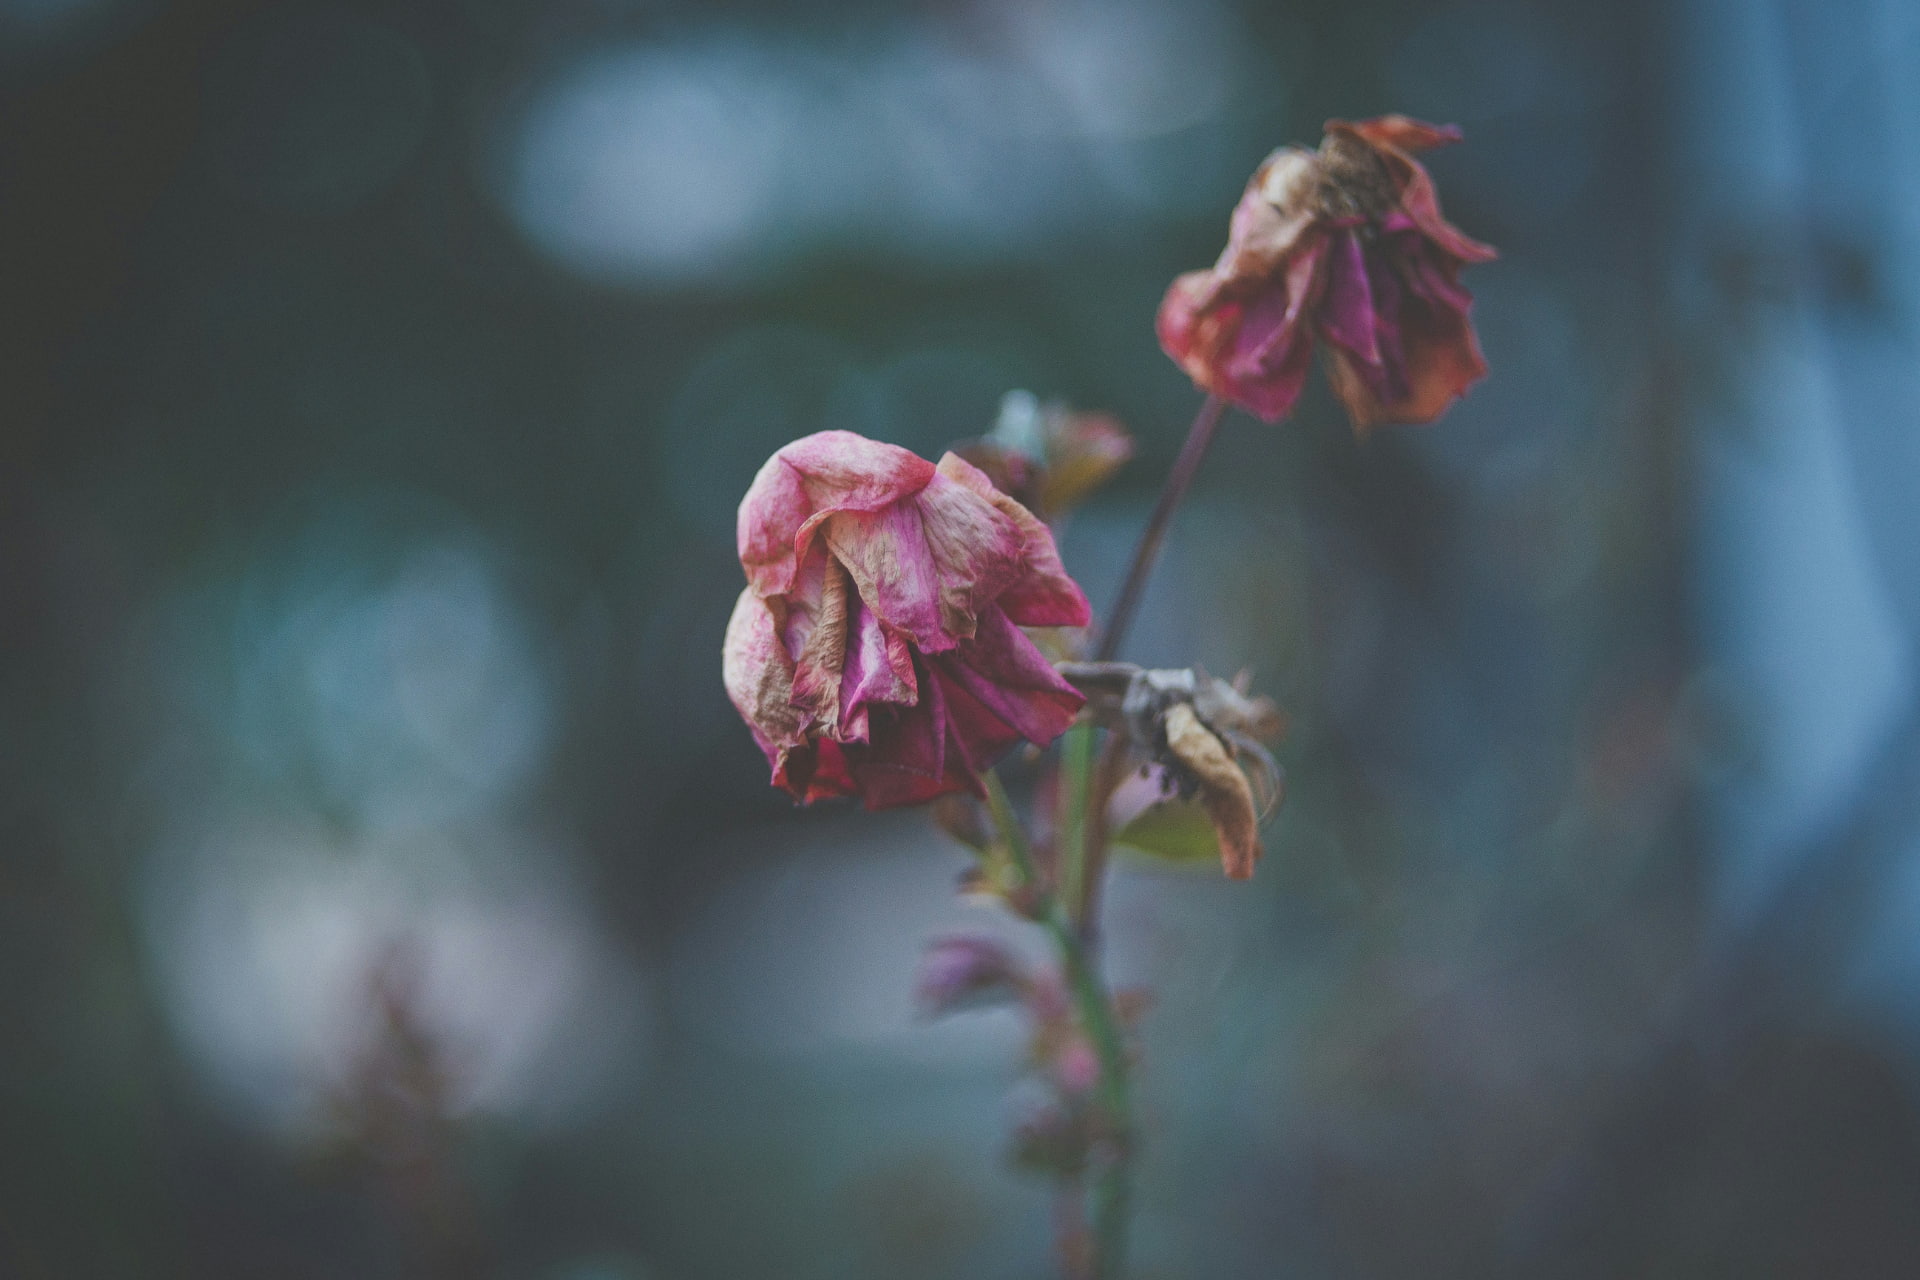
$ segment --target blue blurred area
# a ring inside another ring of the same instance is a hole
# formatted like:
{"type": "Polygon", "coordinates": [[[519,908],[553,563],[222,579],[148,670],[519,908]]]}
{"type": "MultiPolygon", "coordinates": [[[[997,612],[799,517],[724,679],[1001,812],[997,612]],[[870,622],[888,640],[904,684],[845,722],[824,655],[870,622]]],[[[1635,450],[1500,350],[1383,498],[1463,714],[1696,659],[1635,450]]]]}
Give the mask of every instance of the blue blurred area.
{"type": "Polygon", "coordinates": [[[1106,904],[1113,968],[1157,997],[1143,1025],[1138,1277],[1909,1276],[1920,1273],[1920,559],[1919,6],[1888,0],[1631,0],[1615,5],[1434,0],[954,0],[937,4],[255,3],[244,0],[0,0],[0,643],[0,1276],[522,1276],[568,1280],[1049,1275],[1050,1203],[1005,1161],[1021,1032],[1006,1011],[916,1021],[910,971],[927,937],[987,919],[952,892],[967,859],[918,815],[790,808],[719,688],[718,642],[739,583],[732,509],[763,458],[796,435],[842,426],[933,454],[988,427],[1010,388],[1117,414],[1140,454],[1060,538],[1096,606],[1108,599],[1197,396],[1154,344],[1152,313],[1173,274],[1212,261],[1243,180],[1271,146],[1315,139],[1323,118],[1403,111],[1465,129],[1431,164],[1452,220],[1504,253],[1468,277],[1493,375],[1438,424],[1355,440],[1321,388],[1280,428],[1232,417],[1176,528],[1131,646],[1140,661],[1252,672],[1290,712],[1289,795],[1253,883],[1129,863],[1106,904]]]}

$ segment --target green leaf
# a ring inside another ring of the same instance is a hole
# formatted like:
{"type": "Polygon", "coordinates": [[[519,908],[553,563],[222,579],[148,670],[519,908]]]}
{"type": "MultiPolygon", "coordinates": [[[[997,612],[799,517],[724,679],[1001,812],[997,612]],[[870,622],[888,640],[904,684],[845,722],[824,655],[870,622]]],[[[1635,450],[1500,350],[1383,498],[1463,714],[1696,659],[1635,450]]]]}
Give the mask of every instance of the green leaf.
{"type": "Polygon", "coordinates": [[[1181,863],[1218,859],[1220,855],[1214,827],[1206,812],[1197,802],[1169,801],[1154,805],[1141,813],[1112,837],[1113,844],[1156,859],[1181,863]]]}

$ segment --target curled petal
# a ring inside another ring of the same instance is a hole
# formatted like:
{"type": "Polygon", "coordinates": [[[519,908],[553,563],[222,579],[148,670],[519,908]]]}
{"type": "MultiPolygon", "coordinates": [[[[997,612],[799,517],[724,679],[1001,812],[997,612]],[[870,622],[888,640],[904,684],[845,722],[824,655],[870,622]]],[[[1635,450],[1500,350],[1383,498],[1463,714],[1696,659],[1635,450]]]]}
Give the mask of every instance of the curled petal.
{"type": "Polygon", "coordinates": [[[1213,270],[1223,278],[1266,277],[1278,271],[1319,216],[1312,199],[1319,176],[1319,163],[1314,153],[1288,146],[1272,153],[1253,174],[1231,218],[1228,242],[1213,270]]]}
{"type": "Polygon", "coordinates": [[[1411,153],[1460,141],[1463,135],[1456,126],[1435,126],[1403,116],[1392,115],[1362,122],[1328,121],[1325,132],[1355,137],[1374,148],[1386,166],[1397,190],[1399,207],[1436,246],[1469,264],[1495,260],[1498,251],[1463,234],[1443,217],[1432,178],[1411,153]]]}
{"type": "Polygon", "coordinates": [[[1445,219],[1440,210],[1437,193],[1431,178],[1423,167],[1405,156],[1389,160],[1389,167],[1396,170],[1401,186],[1400,202],[1402,208],[1424,234],[1439,248],[1466,263],[1485,263],[1498,258],[1498,252],[1489,245],[1466,236],[1445,219]]]}
{"type": "Polygon", "coordinates": [[[869,734],[869,707],[874,704],[912,705],[918,699],[918,685],[910,645],[897,633],[887,628],[855,596],[852,637],[845,650],[843,676],[840,687],[839,736],[845,742],[867,741],[869,734]]]}
{"type": "Polygon", "coordinates": [[[789,590],[808,539],[821,520],[837,512],[876,512],[918,493],[933,479],[934,467],[910,451],[843,431],[824,431],[784,446],[764,464],[740,505],[737,524],[738,554],[751,584],[764,596],[789,590]]]}
{"type": "Polygon", "coordinates": [[[1327,133],[1349,132],[1376,148],[1393,148],[1409,153],[1413,153],[1459,142],[1463,137],[1461,130],[1454,125],[1434,125],[1400,114],[1388,115],[1357,122],[1329,119],[1322,130],[1327,133]]]}
{"type": "Polygon", "coordinates": [[[772,767],[772,783],[802,801],[853,794],[856,787],[839,744],[829,739],[817,739],[809,731],[809,715],[793,701],[793,666],[779,632],[780,603],[762,600],[750,586],[738,598],[723,644],[723,677],[728,693],[772,767]]]}
{"type": "Polygon", "coordinates": [[[1471,300],[1457,284],[1458,265],[1439,257],[1410,235],[1414,247],[1403,247],[1395,280],[1406,287],[1398,304],[1392,311],[1394,339],[1401,349],[1390,379],[1337,348],[1330,348],[1328,366],[1330,381],[1358,430],[1386,423],[1420,423],[1434,420],[1488,370],[1470,321],[1471,300]]]}
{"type": "Polygon", "coordinates": [[[827,545],[852,575],[861,596],[884,623],[908,637],[921,652],[941,652],[974,635],[978,614],[1022,577],[1025,565],[1025,539],[1013,521],[971,489],[937,473],[917,495],[874,512],[850,511],[833,514],[825,526],[827,545]]]}
{"type": "Polygon", "coordinates": [[[985,473],[951,452],[943,457],[938,468],[940,475],[988,502],[1019,532],[1023,570],[998,597],[998,604],[1013,621],[1025,626],[1087,626],[1091,620],[1091,608],[1083,592],[1065,571],[1050,529],[1021,505],[995,487],[985,473]]]}
{"type": "Polygon", "coordinates": [[[723,644],[723,680],[730,698],[770,758],[803,741],[807,716],[793,704],[793,667],[778,632],[774,608],[749,587],[741,593],[730,619],[723,644]]]}
{"type": "Polygon", "coordinates": [[[1156,317],[1156,332],[1163,351],[1201,386],[1220,344],[1213,337],[1210,321],[1221,290],[1220,278],[1210,270],[1185,273],[1175,279],[1163,299],[1156,317]]]}
{"type": "Polygon", "coordinates": [[[1050,743],[1069,728],[1086,698],[1056,672],[1054,667],[1000,609],[996,608],[983,615],[981,628],[974,644],[937,659],[938,668],[946,678],[973,696],[997,721],[1024,739],[1042,745],[1050,743]]]}
{"type": "Polygon", "coordinates": [[[1204,725],[1189,703],[1178,703],[1167,709],[1164,724],[1169,751],[1200,781],[1200,801],[1214,824],[1226,875],[1233,879],[1249,879],[1262,850],[1258,837],[1258,816],[1249,782],[1221,741],[1204,725]]]}
{"type": "Polygon", "coordinates": [[[1357,360],[1378,365],[1381,359],[1376,334],[1377,306],[1359,233],[1350,228],[1336,233],[1328,257],[1327,288],[1321,315],[1321,333],[1331,342],[1344,348],[1357,360]]]}
{"type": "Polygon", "coordinates": [[[1232,288],[1209,272],[1191,273],[1176,280],[1161,304],[1157,327],[1163,349],[1203,388],[1232,401],[1271,422],[1287,416],[1298,397],[1310,365],[1313,337],[1304,321],[1323,293],[1327,238],[1318,233],[1304,238],[1299,251],[1287,264],[1279,280],[1248,289],[1239,282],[1232,288]]]}
{"type": "Polygon", "coordinates": [[[870,709],[868,742],[843,746],[855,788],[870,810],[919,804],[945,794],[979,790],[968,762],[961,754],[950,750],[949,712],[940,681],[931,677],[920,680],[920,700],[912,706],[899,707],[884,705],[870,709]]]}
{"type": "Polygon", "coordinates": [[[786,789],[797,798],[805,802],[821,799],[853,796],[859,791],[845,752],[840,744],[830,739],[823,738],[806,746],[794,748],[785,758],[775,777],[775,784],[786,789]]]}
{"type": "Polygon", "coordinates": [[[807,588],[788,596],[789,616],[783,640],[794,661],[791,700],[796,707],[807,710],[813,718],[829,721],[839,719],[842,676],[848,657],[851,585],[845,570],[821,551],[809,556],[809,571],[803,571],[795,585],[807,588]]]}
{"type": "Polygon", "coordinates": [[[1304,383],[1312,351],[1312,336],[1306,319],[1324,296],[1329,239],[1317,233],[1306,241],[1300,251],[1288,264],[1280,288],[1270,288],[1257,296],[1235,319],[1230,347],[1218,372],[1217,385],[1201,384],[1237,402],[1268,421],[1276,421],[1290,413],[1304,383]]]}

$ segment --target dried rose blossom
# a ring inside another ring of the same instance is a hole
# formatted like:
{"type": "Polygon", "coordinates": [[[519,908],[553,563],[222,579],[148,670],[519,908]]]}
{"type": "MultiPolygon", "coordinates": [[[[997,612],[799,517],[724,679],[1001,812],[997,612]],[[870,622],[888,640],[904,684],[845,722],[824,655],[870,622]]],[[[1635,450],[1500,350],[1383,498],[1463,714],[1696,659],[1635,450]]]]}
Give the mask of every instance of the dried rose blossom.
{"type": "Polygon", "coordinates": [[[1068,662],[1060,665],[1061,673],[1094,699],[1095,713],[1124,731],[1136,750],[1148,759],[1147,775],[1167,798],[1198,799],[1212,825],[1225,873],[1231,879],[1249,879],[1262,852],[1257,829],[1284,797],[1284,778],[1280,767],[1258,740],[1279,737],[1286,720],[1269,698],[1248,696],[1243,680],[1227,683],[1196,668],[1151,670],[1120,662],[1068,662]],[[1250,764],[1253,774],[1243,771],[1241,761],[1250,764]]]}
{"type": "Polygon", "coordinates": [[[1358,431],[1383,423],[1431,422],[1487,370],[1469,319],[1471,296],[1457,283],[1461,266],[1494,259],[1495,250],[1466,237],[1442,217],[1433,182],[1412,154],[1459,139],[1460,131],[1392,115],[1355,123],[1330,120],[1319,151],[1288,147],[1274,152],[1255,173],[1232,217],[1228,244],[1213,269],[1179,276],[1164,298],[1157,322],[1162,347],[1202,387],[1272,422],[1289,414],[1301,390],[1316,340],[1321,343],[1330,381],[1358,431]]]}
{"type": "Polygon", "coordinates": [[[975,772],[1022,738],[1044,746],[1069,727],[1084,698],[1057,674],[1020,626],[1085,626],[1091,615],[1083,592],[1066,574],[1047,527],[951,452],[936,466],[902,448],[831,430],[786,445],[760,470],[739,511],[738,550],[749,584],[737,602],[724,645],[725,686],[773,767],[773,782],[801,800],[858,794],[872,809],[923,802],[945,793],[980,790],[975,772]]]}

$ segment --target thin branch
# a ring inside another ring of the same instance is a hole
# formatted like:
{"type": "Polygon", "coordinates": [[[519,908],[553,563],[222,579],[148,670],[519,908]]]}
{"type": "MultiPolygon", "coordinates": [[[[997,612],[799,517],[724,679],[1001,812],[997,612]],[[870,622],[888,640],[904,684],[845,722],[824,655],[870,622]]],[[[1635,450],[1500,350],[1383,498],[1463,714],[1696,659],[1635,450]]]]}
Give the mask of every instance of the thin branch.
{"type": "Polygon", "coordinates": [[[1167,530],[1207,452],[1227,404],[1218,395],[1209,395],[1202,403],[1136,548],[1120,593],[1106,623],[1095,655],[1098,661],[1110,661],[1116,656],[1137,609],[1167,530]]]}

